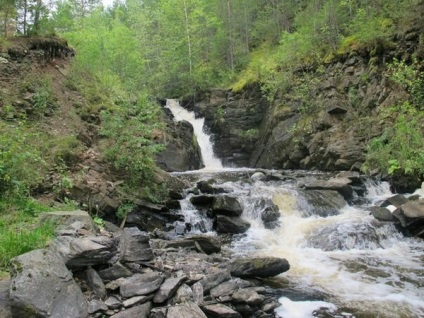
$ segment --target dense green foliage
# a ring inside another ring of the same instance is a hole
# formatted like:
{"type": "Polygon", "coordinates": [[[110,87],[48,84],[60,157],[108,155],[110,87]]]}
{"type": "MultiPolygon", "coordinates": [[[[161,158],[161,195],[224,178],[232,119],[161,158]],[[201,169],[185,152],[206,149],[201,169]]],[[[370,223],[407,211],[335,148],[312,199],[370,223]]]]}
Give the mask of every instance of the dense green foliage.
{"type": "Polygon", "coordinates": [[[381,136],[371,140],[368,147],[367,160],[364,166],[365,170],[376,168],[380,169],[391,174],[401,172],[417,176],[424,175],[424,89],[424,72],[420,70],[420,64],[415,60],[412,65],[408,65],[403,61],[395,61],[390,65],[391,77],[392,81],[403,88],[408,94],[408,99],[399,105],[395,105],[384,112],[383,117],[392,118],[394,123],[391,127],[387,127],[381,136]]]}

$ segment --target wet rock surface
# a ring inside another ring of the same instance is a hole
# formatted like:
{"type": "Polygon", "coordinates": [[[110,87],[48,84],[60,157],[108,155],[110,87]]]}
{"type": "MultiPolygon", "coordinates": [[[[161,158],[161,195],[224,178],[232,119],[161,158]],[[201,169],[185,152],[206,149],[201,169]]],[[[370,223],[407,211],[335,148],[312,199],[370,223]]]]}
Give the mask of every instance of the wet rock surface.
{"type": "Polygon", "coordinates": [[[231,263],[231,254],[221,252],[221,245],[216,239],[200,235],[174,240],[153,239],[146,233],[133,227],[113,232],[84,231],[84,235],[76,233],[72,236],[60,236],[53,241],[50,248],[31,252],[13,259],[12,276],[10,284],[10,301],[14,317],[32,317],[32,312],[37,312],[37,317],[116,317],[120,318],[147,317],[259,317],[263,307],[268,303],[277,302],[276,295],[262,295],[264,288],[258,287],[258,282],[251,282],[235,277],[268,277],[282,272],[282,266],[287,270],[289,266],[286,260],[254,259],[246,259],[231,263]]]}

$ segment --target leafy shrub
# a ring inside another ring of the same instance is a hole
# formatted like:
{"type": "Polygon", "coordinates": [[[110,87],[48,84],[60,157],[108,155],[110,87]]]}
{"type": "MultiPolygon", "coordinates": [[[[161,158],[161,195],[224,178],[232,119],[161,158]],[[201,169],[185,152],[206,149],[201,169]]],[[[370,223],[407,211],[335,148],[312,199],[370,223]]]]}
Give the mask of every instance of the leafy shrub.
{"type": "Polygon", "coordinates": [[[124,99],[120,104],[120,107],[114,111],[101,111],[102,122],[101,135],[106,138],[104,148],[104,158],[110,162],[117,170],[125,172],[125,176],[129,186],[133,187],[148,186],[152,180],[155,163],[154,154],[163,149],[163,145],[159,144],[153,140],[152,133],[153,129],[161,127],[160,114],[158,106],[152,102],[144,95],[141,95],[136,104],[124,99]]]}
{"type": "Polygon", "coordinates": [[[35,186],[41,181],[46,170],[46,163],[39,148],[33,144],[40,136],[40,134],[34,133],[23,123],[18,122],[11,124],[6,124],[0,121],[0,198],[12,195],[23,195],[28,193],[31,187],[35,186]]]}
{"type": "Polygon", "coordinates": [[[415,59],[411,65],[407,65],[404,61],[399,61],[395,60],[389,67],[391,74],[390,79],[398,84],[409,93],[409,100],[386,110],[385,115],[389,117],[395,117],[394,124],[390,127],[386,128],[383,134],[379,137],[373,139],[369,142],[367,157],[363,169],[368,170],[377,168],[392,174],[400,171],[406,174],[415,175],[424,175],[424,128],[423,124],[424,120],[423,104],[424,100],[424,94],[422,90],[424,86],[424,72],[420,71],[419,64],[415,59]]]}

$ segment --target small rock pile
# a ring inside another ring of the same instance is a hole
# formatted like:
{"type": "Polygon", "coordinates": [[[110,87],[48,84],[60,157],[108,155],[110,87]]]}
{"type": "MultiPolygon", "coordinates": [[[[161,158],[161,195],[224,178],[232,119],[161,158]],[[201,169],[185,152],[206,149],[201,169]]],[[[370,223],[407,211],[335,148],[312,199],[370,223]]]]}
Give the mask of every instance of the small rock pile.
{"type": "Polygon", "coordinates": [[[120,229],[107,223],[104,230],[97,231],[87,213],[80,211],[58,212],[43,217],[52,218],[64,225],[58,229],[59,236],[45,249],[35,250],[12,259],[10,293],[13,317],[112,317],[116,318],[145,317],[155,318],[166,317],[172,318],[219,317],[276,317],[274,309],[279,306],[276,296],[261,284],[261,278],[271,277],[290,269],[287,260],[279,258],[235,258],[222,250],[219,242],[212,237],[204,235],[172,240],[153,238],[136,227],[120,229]]]}

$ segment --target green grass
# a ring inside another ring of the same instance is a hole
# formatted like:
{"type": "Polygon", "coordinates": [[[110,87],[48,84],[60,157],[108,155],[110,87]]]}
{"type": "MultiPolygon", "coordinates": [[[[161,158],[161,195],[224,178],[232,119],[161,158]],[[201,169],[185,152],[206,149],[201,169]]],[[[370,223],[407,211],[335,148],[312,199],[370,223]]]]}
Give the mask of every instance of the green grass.
{"type": "Polygon", "coordinates": [[[0,202],[0,272],[7,272],[10,262],[12,258],[35,249],[43,248],[53,236],[55,228],[55,224],[47,222],[39,225],[38,216],[41,212],[45,212],[52,209],[47,206],[39,203],[33,199],[25,198],[19,198],[17,199],[11,199],[7,200],[3,199],[0,202]]]}

